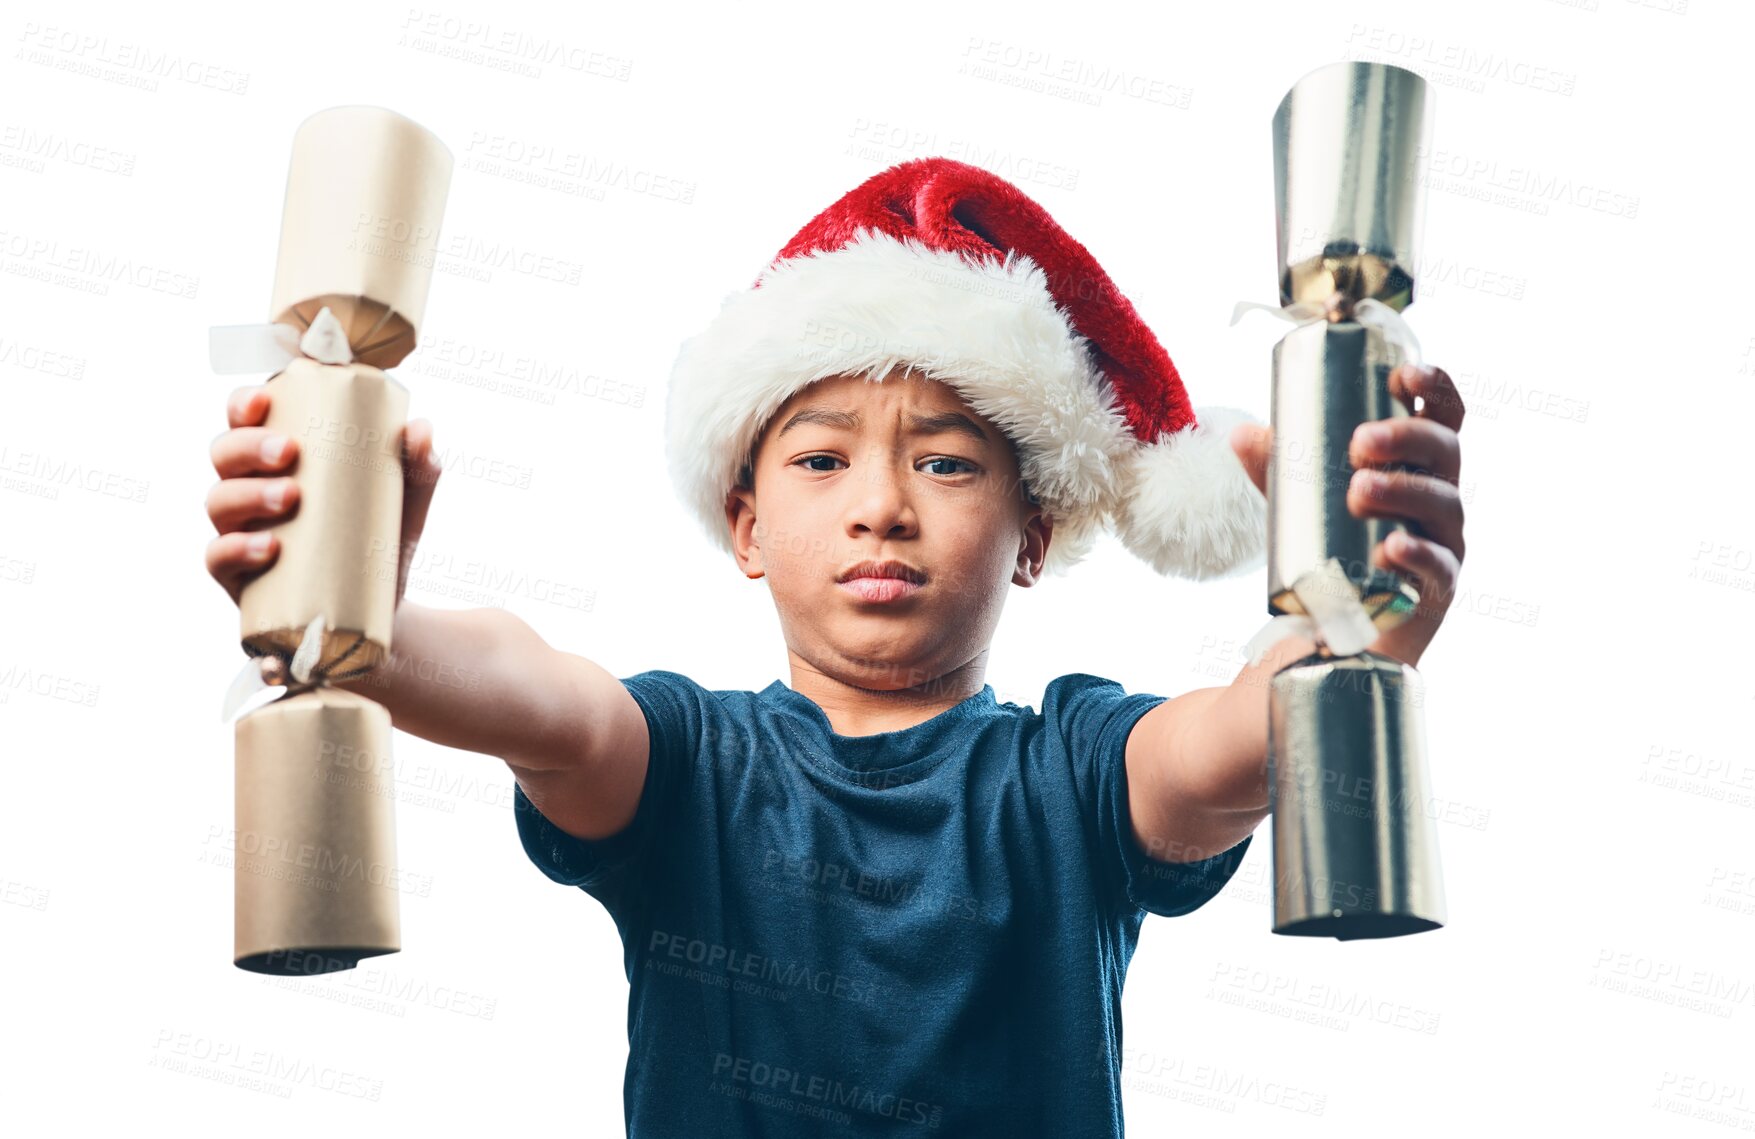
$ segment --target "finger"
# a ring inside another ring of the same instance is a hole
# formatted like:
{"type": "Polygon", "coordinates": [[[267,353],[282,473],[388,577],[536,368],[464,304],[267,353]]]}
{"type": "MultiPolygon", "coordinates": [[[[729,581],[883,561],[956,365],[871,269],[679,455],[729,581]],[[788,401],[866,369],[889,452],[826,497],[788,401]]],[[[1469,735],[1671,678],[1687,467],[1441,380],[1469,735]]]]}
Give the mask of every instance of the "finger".
{"type": "Polygon", "coordinates": [[[430,421],[419,419],[406,424],[403,434],[404,497],[398,579],[398,598],[403,594],[409,569],[407,553],[414,547],[423,531],[441,469],[433,449],[433,429],[430,421]]]}
{"type": "Polygon", "coordinates": [[[1255,424],[1243,423],[1233,428],[1229,438],[1230,445],[1238,457],[1250,479],[1263,494],[1267,493],[1266,480],[1272,437],[1272,427],[1255,424]]]}
{"type": "Polygon", "coordinates": [[[433,448],[433,428],[429,421],[422,419],[409,422],[404,429],[403,448],[403,462],[405,486],[403,538],[406,543],[417,540],[423,528],[441,470],[433,448]]]}
{"type": "Polygon", "coordinates": [[[227,425],[233,428],[258,426],[266,420],[269,404],[266,384],[236,388],[227,399],[227,425]]]}
{"type": "Polygon", "coordinates": [[[283,470],[297,458],[299,448],[297,439],[262,427],[241,427],[227,431],[215,438],[211,446],[211,458],[217,474],[223,479],[255,474],[272,474],[283,470]]]}
{"type": "Polygon", "coordinates": [[[1410,522],[1422,536],[1429,537],[1452,551],[1460,562],[1464,555],[1463,536],[1464,515],[1459,488],[1428,473],[1366,469],[1355,472],[1348,486],[1347,505],[1353,516],[1394,518],[1410,522]]]}
{"type": "Polygon", "coordinates": [[[1379,544],[1373,556],[1374,563],[1384,568],[1396,570],[1410,578],[1420,594],[1419,611],[1433,617],[1442,617],[1454,597],[1460,570],[1461,561],[1454,552],[1433,540],[1398,531],[1391,534],[1379,544]]]}
{"type": "Polygon", "coordinates": [[[1443,370],[1429,365],[1403,365],[1397,367],[1389,376],[1389,391],[1406,405],[1413,414],[1442,423],[1453,431],[1459,431],[1465,415],[1463,401],[1453,381],[1443,370]],[[1416,409],[1415,398],[1422,402],[1416,409]]]}
{"type": "Polygon", "coordinates": [[[1399,416],[1360,424],[1353,434],[1349,451],[1349,461],[1356,467],[1391,467],[1421,471],[1432,474],[1456,485],[1460,478],[1460,443],[1455,430],[1433,419],[1399,416]]]}
{"type": "Polygon", "coordinates": [[[436,470],[436,461],[433,456],[434,440],[434,429],[430,421],[423,418],[410,421],[404,426],[401,444],[401,452],[406,476],[425,469],[430,461],[436,470]]]}
{"type": "Polygon", "coordinates": [[[273,534],[265,531],[251,532],[240,531],[222,535],[209,542],[205,555],[206,567],[209,573],[236,602],[239,598],[245,580],[270,566],[278,555],[278,542],[273,534]]]}
{"type": "Polygon", "coordinates": [[[296,480],[290,478],[228,478],[216,483],[208,493],[206,507],[210,520],[221,535],[241,529],[251,521],[278,519],[296,509],[299,496],[296,480]]]}

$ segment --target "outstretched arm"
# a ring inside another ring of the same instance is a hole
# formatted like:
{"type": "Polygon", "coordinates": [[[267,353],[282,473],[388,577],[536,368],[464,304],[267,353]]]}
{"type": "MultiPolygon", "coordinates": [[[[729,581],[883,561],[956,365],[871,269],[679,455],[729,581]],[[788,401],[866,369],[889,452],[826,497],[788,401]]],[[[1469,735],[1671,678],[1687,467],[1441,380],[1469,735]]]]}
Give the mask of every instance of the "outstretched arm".
{"type": "Polygon", "coordinates": [[[552,648],[523,620],[496,607],[446,611],[403,600],[395,613],[391,657],[369,675],[336,685],[384,704],[396,727],[442,745],[492,755],[504,760],[534,805],[563,831],[584,839],[606,838],[632,822],[644,782],[648,747],[645,715],[618,679],[593,661],[552,648]]]}
{"type": "Polygon", "coordinates": [[[1197,689],[1163,702],[1140,718],[1130,733],[1126,753],[1130,811],[1136,840],[1149,857],[1168,862],[1196,862],[1226,851],[1252,833],[1269,812],[1266,770],[1269,680],[1281,667],[1316,649],[1313,641],[1292,636],[1273,645],[1256,665],[1246,666],[1229,686],[1197,689]]]}
{"type": "MultiPolygon", "coordinates": [[[[1165,862],[1195,862],[1222,853],[1253,832],[1268,812],[1267,773],[1268,685],[1275,672],[1316,649],[1313,641],[1295,636],[1273,645],[1255,665],[1246,665],[1228,686],[1199,689],[1161,703],[1136,721],[1126,747],[1129,805],[1136,840],[1148,855],[1165,862]]],[[[1452,604],[1464,549],[1458,432],[1465,414],[1460,396],[1449,376],[1437,368],[1401,366],[1390,376],[1390,389],[1413,414],[1362,425],[1352,440],[1349,458],[1356,471],[1348,490],[1348,508],[1355,515],[1399,518],[1409,522],[1411,533],[1394,533],[1372,553],[1375,564],[1396,570],[1414,580],[1422,600],[1412,616],[1374,641],[1369,650],[1416,665],[1452,604]]],[[[1271,429],[1240,426],[1231,441],[1253,482],[1265,493],[1271,429]]]]}

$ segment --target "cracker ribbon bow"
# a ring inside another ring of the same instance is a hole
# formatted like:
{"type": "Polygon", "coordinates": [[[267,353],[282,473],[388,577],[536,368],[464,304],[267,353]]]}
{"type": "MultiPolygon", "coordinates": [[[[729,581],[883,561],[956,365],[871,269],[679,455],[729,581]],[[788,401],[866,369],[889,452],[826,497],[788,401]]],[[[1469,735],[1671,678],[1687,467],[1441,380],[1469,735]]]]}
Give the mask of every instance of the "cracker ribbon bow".
{"type": "Polygon", "coordinates": [[[1397,349],[1404,363],[1419,364],[1421,357],[1419,342],[1411,327],[1394,307],[1374,298],[1364,298],[1348,307],[1333,310],[1329,304],[1305,301],[1278,307],[1257,302],[1239,301],[1234,307],[1230,325],[1235,326],[1249,311],[1261,311],[1298,326],[1330,318],[1331,312],[1337,311],[1342,318],[1379,329],[1389,343],[1397,349]]]}
{"type": "Polygon", "coordinates": [[[241,710],[252,711],[285,695],[299,693],[326,683],[326,673],[318,670],[326,631],[326,617],[319,613],[306,627],[299,646],[288,665],[280,666],[280,658],[273,656],[251,657],[233,678],[222,701],[221,722],[230,722],[241,710]]]}
{"type": "MultiPolygon", "coordinates": [[[[1301,575],[1290,587],[1305,613],[1275,615],[1251,637],[1242,650],[1250,665],[1257,664],[1270,646],[1290,636],[1308,637],[1334,656],[1348,656],[1362,651],[1376,639],[1377,631],[1339,559],[1332,558],[1301,575]]],[[[1355,304],[1334,309],[1328,304],[1306,301],[1280,307],[1240,300],[1234,307],[1230,325],[1235,326],[1249,311],[1262,311],[1300,327],[1336,315],[1379,329],[1404,363],[1419,364],[1421,352],[1417,337],[1396,309],[1374,298],[1364,298],[1355,304]]]]}
{"type": "Polygon", "coordinates": [[[351,363],[354,357],[344,327],[325,305],[303,332],[291,325],[276,323],[210,327],[209,353],[212,370],[219,374],[278,371],[300,355],[331,365],[351,363]]]}

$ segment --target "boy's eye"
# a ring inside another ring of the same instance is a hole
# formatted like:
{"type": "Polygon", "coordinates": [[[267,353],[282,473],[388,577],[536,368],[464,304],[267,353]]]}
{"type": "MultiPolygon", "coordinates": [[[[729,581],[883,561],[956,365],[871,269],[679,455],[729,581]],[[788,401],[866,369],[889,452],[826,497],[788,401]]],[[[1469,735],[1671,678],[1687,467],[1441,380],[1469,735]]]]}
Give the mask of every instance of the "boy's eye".
{"type": "MultiPolygon", "coordinates": [[[[929,473],[940,476],[952,476],[964,473],[974,473],[978,468],[970,461],[944,456],[938,456],[921,461],[929,469],[929,473]],[[960,471],[959,467],[968,469],[960,471]],[[945,464],[951,465],[946,469],[945,464]]],[[[814,465],[820,463],[834,464],[843,462],[838,457],[826,454],[806,455],[794,461],[794,465],[800,465],[809,470],[825,473],[836,468],[814,465]]]]}

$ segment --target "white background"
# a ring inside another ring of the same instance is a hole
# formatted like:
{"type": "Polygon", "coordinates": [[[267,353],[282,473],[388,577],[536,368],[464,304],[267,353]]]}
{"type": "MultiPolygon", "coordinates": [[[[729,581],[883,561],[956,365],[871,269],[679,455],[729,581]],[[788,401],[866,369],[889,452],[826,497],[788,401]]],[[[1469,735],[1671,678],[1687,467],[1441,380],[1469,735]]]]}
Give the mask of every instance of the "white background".
{"type": "MultiPolygon", "coordinates": [[[[1741,445],[1755,364],[1746,126],[1751,11],[1733,0],[1145,5],[700,6],[325,3],[170,14],[160,6],[32,1],[8,8],[0,67],[0,750],[1,1109],[32,1134],[165,1123],[186,1134],[459,1134],[495,1125],[620,1134],[627,992],[615,927],[594,900],[544,879],[519,849],[502,764],[397,734],[399,856],[420,892],[403,897],[403,952],[324,979],[278,983],[231,966],[232,737],[216,709],[238,664],[236,609],[203,571],[210,446],[237,378],[207,370],[206,327],[265,319],[292,130],[313,110],[350,102],[391,105],[439,133],[457,156],[445,235],[583,267],[576,284],[454,257],[434,279],[423,350],[399,370],[447,465],[410,595],[433,605],[500,604],[619,675],[672,667],[711,687],[756,688],[788,675],[771,603],[695,530],[666,481],[660,428],[673,353],[817,211],[887,164],[935,153],[975,162],[1013,179],[1095,253],[1165,342],[1196,400],[1266,412],[1269,348],[1286,327],[1261,315],[1228,328],[1232,303],[1275,298],[1269,117],[1288,85],[1322,63],[1364,56],[1420,70],[1437,97],[1422,292],[1408,319],[1464,392],[1468,553],[1456,606],[1420,670],[1451,926],[1419,937],[1348,944],[1271,935],[1268,824],[1225,894],[1186,919],[1149,918],[1126,985],[1126,1116],[1131,1134],[1460,1134],[1531,1120],[1597,1133],[1703,1135],[1755,1129],[1755,762],[1748,739],[1755,546],[1741,445]],[[366,1099],[292,1079],[265,1093],[228,1084],[261,1051],[373,1090],[366,1099]],[[506,71],[501,35],[597,59],[506,71]],[[1075,78],[1107,67],[1139,78],[1143,98],[1075,78]]],[[[988,674],[1001,698],[1035,704],[1052,676],[1087,670],[1163,695],[1225,682],[1264,614],[1264,573],[1204,586],[1160,579],[1111,543],[1069,576],[1012,596],[988,674]]]]}

